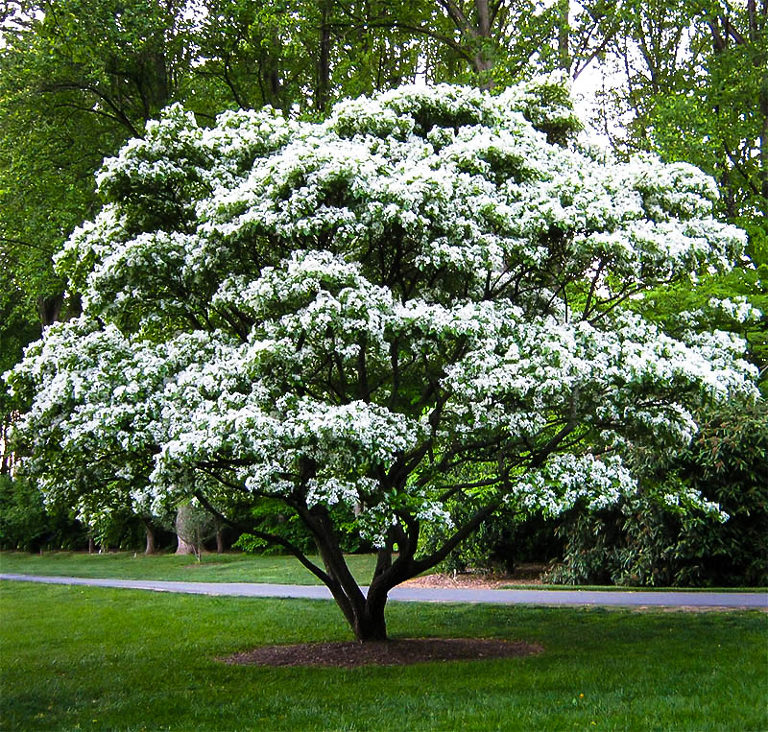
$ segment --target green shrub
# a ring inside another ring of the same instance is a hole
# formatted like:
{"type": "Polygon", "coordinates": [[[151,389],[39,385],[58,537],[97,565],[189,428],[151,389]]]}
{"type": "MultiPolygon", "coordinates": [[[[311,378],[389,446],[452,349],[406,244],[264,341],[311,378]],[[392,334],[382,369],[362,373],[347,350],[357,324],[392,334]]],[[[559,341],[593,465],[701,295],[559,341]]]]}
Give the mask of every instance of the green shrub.
{"type": "Polygon", "coordinates": [[[36,551],[44,547],[67,548],[78,548],[88,545],[84,528],[79,522],[75,521],[67,510],[61,507],[45,506],[41,493],[30,483],[22,479],[15,479],[8,475],[0,475],[0,548],[27,551],[36,551]]]}
{"type": "Polygon", "coordinates": [[[626,500],[615,509],[590,516],[573,512],[557,530],[565,542],[564,560],[547,574],[548,581],[569,584],[613,583],[622,585],[711,586],[751,585],[764,587],[768,582],[768,407],[760,403],[750,410],[722,411],[706,420],[693,444],[670,464],[649,465],[647,482],[642,493],[626,500]],[[666,505],[662,496],[680,483],[699,491],[729,515],[729,520],[723,523],[711,516],[694,512],[687,515],[666,505]]]}

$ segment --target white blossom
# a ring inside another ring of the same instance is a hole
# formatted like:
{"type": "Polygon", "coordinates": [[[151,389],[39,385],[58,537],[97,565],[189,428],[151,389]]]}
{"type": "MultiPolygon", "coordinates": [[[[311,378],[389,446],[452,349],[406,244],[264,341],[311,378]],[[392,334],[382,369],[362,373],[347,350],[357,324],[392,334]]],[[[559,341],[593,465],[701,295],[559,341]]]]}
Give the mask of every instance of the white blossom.
{"type": "MultiPolygon", "coordinates": [[[[363,535],[383,547],[403,521],[450,523],[446,498],[460,496],[467,465],[487,478],[487,498],[555,515],[579,503],[598,510],[635,489],[637,479],[625,458],[638,445],[675,450],[696,433],[695,408],[708,400],[755,398],[754,369],[743,360],[744,342],[722,331],[679,339],[615,305],[629,294],[664,281],[731,266],[744,247],[744,232],[713,219],[714,181],[686,163],[666,164],[647,156],[620,163],[547,138],[552,129],[573,123],[572,111],[563,102],[540,103],[540,91],[551,79],[507,90],[496,96],[465,87],[403,88],[338,104],[322,124],[290,120],[273,110],[225,113],[207,130],[177,105],[105,163],[96,181],[107,202],[99,213],[73,233],[56,262],[83,296],[84,316],[49,328],[7,377],[13,389],[31,400],[16,429],[29,451],[26,467],[54,494],[98,495],[122,485],[129,500],[148,505],[203,491],[214,501],[234,490],[239,498],[273,497],[308,509],[346,509],[363,535]]],[[[727,300],[709,304],[743,322],[758,315],[744,300],[727,300]]]]}

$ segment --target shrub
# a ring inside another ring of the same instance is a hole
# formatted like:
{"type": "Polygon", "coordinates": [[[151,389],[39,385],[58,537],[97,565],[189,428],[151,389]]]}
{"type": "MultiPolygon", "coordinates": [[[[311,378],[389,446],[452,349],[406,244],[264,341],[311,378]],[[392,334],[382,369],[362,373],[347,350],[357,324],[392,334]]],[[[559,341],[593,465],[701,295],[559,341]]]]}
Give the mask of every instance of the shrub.
{"type": "Polygon", "coordinates": [[[567,584],[612,583],[625,585],[718,586],[742,585],[761,586],[768,584],[768,409],[762,404],[736,411],[724,409],[708,417],[695,441],[672,462],[657,464],[643,491],[625,499],[617,507],[592,515],[573,512],[557,531],[566,543],[563,561],[547,574],[548,581],[567,584]],[[718,503],[730,517],[725,523],[696,511],[685,514],[664,499],[673,491],[680,495],[687,488],[699,491],[710,500],[718,503]]]}

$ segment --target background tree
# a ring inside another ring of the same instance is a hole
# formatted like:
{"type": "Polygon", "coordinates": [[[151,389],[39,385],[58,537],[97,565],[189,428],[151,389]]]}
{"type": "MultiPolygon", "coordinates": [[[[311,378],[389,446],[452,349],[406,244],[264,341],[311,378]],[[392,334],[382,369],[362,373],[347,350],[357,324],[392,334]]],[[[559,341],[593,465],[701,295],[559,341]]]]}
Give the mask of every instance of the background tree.
{"type": "Polygon", "coordinates": [[[113,154],[127,138],[140,134],[146,120],[154,117],[172,99],[180,66],[186,61],[179,20],[185,2],[119,2],[78,0],[5,3],[2,15],[3,46],[0,51],[0,168],[3,172],[3,185],[0,191],[0,242],[7,293],[15,293],[9,303],[16,314],[3,323],[4,360],[18,359],[20,346],[38,329],[78,310],[78,302],[65,303],[64,281],[53,272],[52,258],[76,225],[93,210],[95,203],[93,175],[105,156],[113,154]]]}
{"type": "Polygon", "coordinates": [[[389,589],[435,565],[501,507],[556,515],[580,503],[593,509],[609,505],[637,487],[626,455],[635,449],[673,450],[690,439],[696,427],[692,411],[704,401],[755,397],[754,368],[738,358],[743,345],[735,336],[694,334],[677,340],[621,304],[646,289],[712,267],[726,267],[744,245],[741,232],[710,217],[714,189],[710,180],[688,165],[665,166],[646,157],[621,166],[567,147],[565,131],[576,123],[555,88],[514,88],[496,97],[463,88],[406,89],[338,105],[323,124],[300,123],[273,112],[226,114],[208,131],[177,106],[105,164],[98,181],[107,205],[72,236],[59,262],[84,297],[84,316],[49,329],[11,377],[19,396],[30,400],[18,433],[30,455],[25,468],[52,493],[100,491],[99,471],[116,473],[149,503],[193,497],[221,520],[242,516],[242,505],[276,500],[306,525],[323,561],[320,567],[288,539],[239,524],[257,536],[285,548],[326,583],[360,641],[386,637],[384,610],[389,589]],[[335,509],[378,549],[377,566],[365,596],[346,566],[335,509]],[[446,503],[464,496],[478,509],[454,525],[438,548],[426,552],[419,542],[423,524],[451,522],[446,503]]]}
{"type": "MultiPolygon", "coordinates": [[[[604,68],[612,77],[613,87],[600,108],[601,128],[612,136],[614,147],[621,155],[642,150],[658,153],[664,161],[689,160],[718,180],[719,192],[718,213],[749,231],[748,260],[727,277],[703,277],[699,283],[653,298],[664,318],[678,305],[680,312],[697,310],[714,297],[746,297],[750,304],[765,312],[768,275],[768,202],[763,185],[768,175],[766,151],[768,112],[768,4],[747,0],[736,3],[710,3],[705,8],[699,3],[626,3],[621,29],[609,45],[604,68]]],[[[767,318],[749,328],[752,358],[764,369],[767,318]]]]}
{"type": "Polygon", "coordinates": [[[216,535],[215,519],[211,514],[195,502],[186,502],[177,509],[175,521],[175,531],[177,538],[176,554],[192,554],[200,561],[204,547],[204,542],[216,535]]]}
{"type": "Polygon", "coordinates": [[[768,4],[750,0],[734,3],[709,3],[706,8],[695,2],[670,4],[659,2],[628,4],[621,31],[610,45],[605,67],[624,76],[613,84],[614,105],[601,106],[601,114],[626,116],[631,109],[631,117],[626,125],[609,122],[602,127],[620,136],[615,142],[630,150],[653,150],[668,160],[688,160],[712,174],[721,186],[723,213],[751,229],[750,233],[765,246],[765,221],[768,210],[766,135],[768,125],[768,4]]]}
{"type": "Polygon", "coordinates": [[[45,505],[42,494],[35,485],[21,479],[12,479],[7,475],[0,475],[0,549],[6,549],[35,552],[50,549],[73,549],[82,548],[87,540],[84,526],[74,518],[72,511],[60,505],[45,505]]]}

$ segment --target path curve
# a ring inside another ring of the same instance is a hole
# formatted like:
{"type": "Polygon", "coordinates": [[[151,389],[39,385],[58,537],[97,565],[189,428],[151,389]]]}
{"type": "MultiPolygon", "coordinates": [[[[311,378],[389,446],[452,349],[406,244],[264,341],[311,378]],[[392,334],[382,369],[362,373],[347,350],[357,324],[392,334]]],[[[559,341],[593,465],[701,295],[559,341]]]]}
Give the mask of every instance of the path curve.
{"type": "MultiPolygon", "coordinates": [[[[725,592],[643,591],[546,590],[524,589],[519,590],[406,587],[401,586],[393,589],[389,594],[390,601],[420,602],[514,604],[556,606],[572,605],[719,608],[768,610],[768,592],[730,593],[725,592]]],[[[100,579],[9,574],[0,574],[0,580],[35,582],[51,584],[80,585],[208,595],[254,597],[323,599],[332,599],[330,592],[326,586],[243,583],[100,579]]]]}

